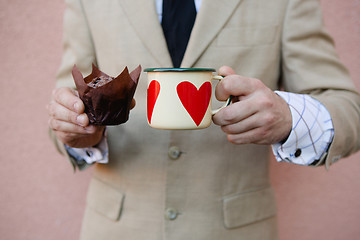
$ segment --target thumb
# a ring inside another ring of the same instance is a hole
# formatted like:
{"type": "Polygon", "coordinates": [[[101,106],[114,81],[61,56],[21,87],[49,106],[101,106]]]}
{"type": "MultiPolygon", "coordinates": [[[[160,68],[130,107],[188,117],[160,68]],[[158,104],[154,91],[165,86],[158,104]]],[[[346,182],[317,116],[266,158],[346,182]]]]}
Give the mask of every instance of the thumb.
{"type": "Polygon", "coordinates": [[[226,77],[226,76],[235,74],[235,72],[231,67],[227,66],[223,66],[219,68],[218,73],[220,75],[226,77]]]}
{"type": "Polygon", "coordinates": [[[133,97],[131,104],[130,109],[133,109],[134,108],[136,104],[136,101],[133,97]]]}

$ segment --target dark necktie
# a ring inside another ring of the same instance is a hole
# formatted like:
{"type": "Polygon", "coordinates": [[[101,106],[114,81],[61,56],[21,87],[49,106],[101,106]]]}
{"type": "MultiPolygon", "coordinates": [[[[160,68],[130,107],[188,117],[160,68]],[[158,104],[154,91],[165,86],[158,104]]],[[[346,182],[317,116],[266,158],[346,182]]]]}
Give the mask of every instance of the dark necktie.
{"type": "Polygon", "coordinates": [[[189,39],[195,21],[196,15],[196,10],[194,0],[163,0],[162,26],[164,34],[167,44],[169,52],[171,56],[174,67],[180,67],[189,39]]]}

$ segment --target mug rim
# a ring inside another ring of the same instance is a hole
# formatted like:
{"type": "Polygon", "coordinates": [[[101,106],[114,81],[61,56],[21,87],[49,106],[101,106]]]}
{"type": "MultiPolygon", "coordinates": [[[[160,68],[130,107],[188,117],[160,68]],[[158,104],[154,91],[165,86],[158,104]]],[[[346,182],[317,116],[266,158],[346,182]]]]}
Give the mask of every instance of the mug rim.
{"type": "Polygon", "coordinates": [[[217,71],[213,68],[147,68],[143,70],[145,71],[143,72],[202,72],[206,71],[211,72],[215,72],[217,71]]]}

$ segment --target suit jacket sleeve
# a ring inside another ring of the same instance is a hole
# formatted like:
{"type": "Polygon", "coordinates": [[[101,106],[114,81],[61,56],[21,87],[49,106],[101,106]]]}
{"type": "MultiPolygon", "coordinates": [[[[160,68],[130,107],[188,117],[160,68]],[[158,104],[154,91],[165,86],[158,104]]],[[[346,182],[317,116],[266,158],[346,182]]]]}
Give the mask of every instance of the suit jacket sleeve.
{"type": "Polygon", "coordinates": [[[96,56],[93,42],[87,20],[87,17],[84,11],[81,0],[66,0],[66,10],[64,14],[63,45],[63,56],[61,65],[57,75],[57,87],[74,87],[74,82],[71,73],[72,69],[75,63],[83,75],[88,75],[91,71],[91,67],[92,63],[96,64],[96,56]]]}
{"type": "MultiPolygon", "coordinates": [[[[79,70],[86,75],[90,73],[92,63],[96,64],[96,61],[94,47],[88,25],[86,16],[83,9],[82,4],[80,0],[66,0],[66,9],[64,14],[63,29],[63,53],[62,62],[57,75],[56,87],[68,87],[75,88],[74,80],[71,74],[72,69],[75,63],[79,70]]],[[[68,153],[65,148],[63,143],[58,140],[53,132],[50,129],[49,134],[57,149],[61,154],[65,155],[70,162],[75,170],[78,165],[76,161],[68,153]]]]}
{"type": "Polygon", "coordinates": [[[286,91],[309,94],[323,103],[330,113],[333,121],[335,133],[333,141],[329,149],[327,156],[320,160],[318,164],[324,164],[328,167],[339,159],[347,156],[359,149],[360,145],[360,97],[355,88],[346,69],[339,61],[335,50],[333,41],[323,27],[321,8],[319,1],[315,0],[302,1],[300,0],[289,0],[284,21],[282,40],[282,84],[286,91]]]}

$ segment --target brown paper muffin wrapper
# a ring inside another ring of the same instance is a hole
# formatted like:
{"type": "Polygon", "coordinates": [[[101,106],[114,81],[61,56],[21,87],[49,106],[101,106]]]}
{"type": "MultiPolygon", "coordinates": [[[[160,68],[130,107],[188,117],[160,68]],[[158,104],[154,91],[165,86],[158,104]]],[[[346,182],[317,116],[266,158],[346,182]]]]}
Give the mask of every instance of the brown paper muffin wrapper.
{"type": "Polygon", "coordinates": [[[72,73],[79,95],[85,106],[85,112],[89,118],[90,124],[97,125],[118,125],[124,123],[128,120],[132,101],[141,72],[141,67],[140,65],[134,70],[130,74],[127,67],[123,70],[121,74],[115,78],[109,76],[101,71],[93,64],[92,67],[92,73],[88,76],[84,78],[82,74],[76,66],[73,67],[72,73]]]}

